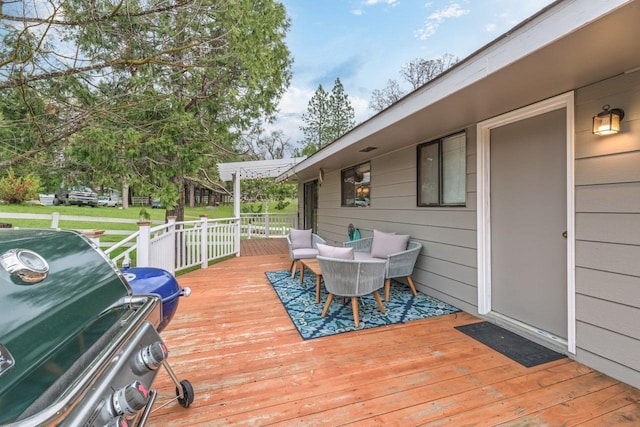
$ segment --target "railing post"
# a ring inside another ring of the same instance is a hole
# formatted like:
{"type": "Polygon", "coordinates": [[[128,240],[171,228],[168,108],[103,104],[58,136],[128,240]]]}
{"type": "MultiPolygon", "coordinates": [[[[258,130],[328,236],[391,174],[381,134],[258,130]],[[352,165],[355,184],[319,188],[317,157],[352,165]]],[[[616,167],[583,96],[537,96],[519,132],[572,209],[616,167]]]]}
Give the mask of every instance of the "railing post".
{"type": "Polygon", "coordinates": [[[201,227],[201,268],[204,269],[208,268],[208,217],[205,215],[200,215],[201,227]]]}
{"type": "Polygon", "coordinates": [[[138,221],[137,224],[139,227],[139,235],[137,239],[137,244],[136,267],[146,267],[150,266],[150,229],[151,221],[142,220],[144,221],[138,221]]]}
{"type": "Polygon", "coordinates": [[[105,230],[85,230],[81,232],[84,235],[93,243],[95,244],[98,249],[100,249],[100,237],[104,234],[105,230]]]}
{"type": "Polygon", "coordinates": [[[167,233],[170,233],[172,237],[171,240],[173,243],[173,248],[169,251],[171,270],[169,271],[171,274],[175,274],[176,264],[176,253],[177,249],[176,228],[175,224],[177,217],[175,216],[167,216],[167,223],[170,225],[167,229],[167,233]]]}
{"type": "Polygon", "coordinates": [[[269,231],[270,224],[269,218],[269,213],[268,210],[265,214],[265,220],[264,224],[265,230],[265,236],[267,239],[270,235],[270,229],[269,231]]]}
{"type": "Polygon", "coordinates": [[[234,230],[234,247],[236,254],[237,258],[241,255],[240,250],[241,247],[240,242],[241,241],[240,236],[241,220],[238,216],[234,221],[236,225],[236,227],[235,225],[236,230],[234,230]]]}
{"type": "Polygon", "coordinates": [[[49,228],[56,229],[57,229],[59,224],[60,213],[56,212],[52,213],[52,218],[51,227],[49,228]]]}

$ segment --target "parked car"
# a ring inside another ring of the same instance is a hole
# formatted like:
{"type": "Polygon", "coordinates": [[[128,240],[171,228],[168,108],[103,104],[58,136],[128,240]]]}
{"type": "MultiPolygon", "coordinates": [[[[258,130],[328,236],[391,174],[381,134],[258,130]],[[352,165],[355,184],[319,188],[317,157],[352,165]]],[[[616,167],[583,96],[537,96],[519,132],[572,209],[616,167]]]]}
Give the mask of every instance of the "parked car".
{"type": "Polygon", "coordinates": [[[97,193],[93,192],[88,188],[84,189],[75,190],[69,190],[68,192],[56,193],[53,202],[53,204],[57,206],[60,205],[86,205],[94,207],[98,207],[98,197],[97,193]]]}
{"type": "Polygon", "coordinates": [[[164,208],[164,207],[160,201],[159,199],[152,199],[151,203],[151,207],[154,208],[160,208],[158,209],[164,208]]]}
{"type": "Polygon", "coordinates": [[[98,199],[98,205],[101,206],[112,207],[116,207],[121,204],[121,202],[118,198],[110,196],[106,195],[108,196],[99,196],[98,199]]]}

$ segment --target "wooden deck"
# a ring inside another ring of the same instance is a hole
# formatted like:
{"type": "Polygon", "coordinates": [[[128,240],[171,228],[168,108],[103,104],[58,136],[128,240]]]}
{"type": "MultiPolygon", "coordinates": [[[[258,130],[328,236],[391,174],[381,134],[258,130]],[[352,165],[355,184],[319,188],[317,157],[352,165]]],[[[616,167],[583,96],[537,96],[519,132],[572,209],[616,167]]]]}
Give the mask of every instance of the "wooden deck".
{"type": "Polygon", "coordinates": [[[165,370],[161,370],[154,385],[158,388],[158,400],[148,426],[294,425],[315,425],[410,426],[414,425],[481,426],[587,426],[640,425],[640,390],[630,387],[569,359],[564,359],[532,368],[525,368],[452,328],[479,320],[465,313],[370,329],[306,341],[302,340],[266,279],[264,271],[286,269],[291,265],[285,245],[248,249],[250,242],[242,253],[263,253],[259,256],[242,256],[178,277],[179,284],[192,288],[191,297],[181,299],[177,313],[162,335],[170,350],[169,362],[179,379],[189,379],[195,390],[195,402],[185,410],[173,399],[176,390],[165,370]]]}

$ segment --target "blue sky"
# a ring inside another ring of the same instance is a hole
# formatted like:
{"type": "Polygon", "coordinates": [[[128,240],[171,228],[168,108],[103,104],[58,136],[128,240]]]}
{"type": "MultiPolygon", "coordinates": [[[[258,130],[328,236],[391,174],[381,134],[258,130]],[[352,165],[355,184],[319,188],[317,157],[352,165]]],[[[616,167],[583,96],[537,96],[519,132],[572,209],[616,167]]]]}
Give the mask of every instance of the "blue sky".
{"type": "Polygon", "coordinates": [[[302,123],[300,117],[306,110],[309,101],[320,83],[329,92],[336,78],[340,79],[356,113],[356,122],[362,122],[374,113],[368,107],[373,90],[385,88],[388,79],[395,79],[402,84],[399,72],[404,64],[416,58],[435,59],[449,53],[463,59],[549,4],[551,0],[292,0],[282,0],[292,24],[287,36],[287,43],[294,59],[291,85],[280,103],[280,112],[276,123],[268,127],[268,131],[280,129],[295,144],[303,138],[299,128],[302,123]]]}

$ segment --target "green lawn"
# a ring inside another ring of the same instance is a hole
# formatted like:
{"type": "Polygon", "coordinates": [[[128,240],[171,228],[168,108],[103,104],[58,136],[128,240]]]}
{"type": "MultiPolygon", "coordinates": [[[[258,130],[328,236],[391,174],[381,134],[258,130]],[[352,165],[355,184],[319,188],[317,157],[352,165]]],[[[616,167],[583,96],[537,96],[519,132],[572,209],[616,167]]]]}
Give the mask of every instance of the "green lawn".
{"type": "MultiPolygon", "coordinates": [[[[56,212],[63,216],[80,216],[100,218],[113,218],[139,220],[141,207],[137,206],[126,209],[109,207],[59,206],[47,206],[27,204],[21,205],[10,205],[0,203],[0,213],[39,214],[51,215],[56,212]]],[[[69,221],[60,219],[58,226],[63,229],[88,230],[100,229],[110,231],[125,231],[134,232],[138,230],[138,226],[134,223],[121,223],[81,221],[69,221]]],[[[210,218],[233,218],[233,205],[221,205],[215,208],[198,207],[194,208],[185,208],[185,221],[192,221],[199,220],[201,215],[205,215],[210,218]]],[[[9,223],[14,228],[51,228],[51,219],[28,219],[0,218],[0,223],[9,223]]],[[[152,220],[164,222],[166,210],[162,209],[153,209],[149,207],[145,207],[152,220]]],[[[127,235],[113,234],[104,234],[99,241],[106,243],[116,243],[122,241],[127,235]]],[[[285,210],[279,211],[275,209],[275,204],[269,209],[270,213],[291,213],[297,211],[297,200],[292,200],[285,210]]],[[[116,255],[124,249],[119,249],[113,254],[116,255]]],[[[135,260],[135,252],[131,255],[135,260]]]]}
{"type": "MultiPolygon", "coordinates": [[[[137,206],[126,209],[109,207],[61,206],[47,206],[26,204],[22,205],[16,205],[0,204],[0,212],[5,213],[36,214],[50,214],[57,212],[61,215],[94,217],[117,218],[136,220],[140,218],[141,207],[137,206]]],[[[228,218],[233,217],[233,205],[221,205],[214,208],[208,207],[185,208],[185,221],[191,221],[198,220],[202,214],[210,218],[228,218]]],[[[88,229],[105,228],[111,230],[138,230],[135,224],[104,223],[105,227],[97,227],[96,222],[62,221],[58,224],[60,228],[79,229],[88,229]]],[[[10,219],[0,218],[1,223],[10,223],[13,227],[34,228],[50,228],[51,220],[10,219]]],[[[165,209],[153,209],[147,206],[145,209],[153,221],[165,221],[165,209]]],[[[269,209],[271,213],[288,213],[295,212],[297,208],[297,203],[294,199],[285,210],[279,211],[275,209],[275,205],[269,209]]],[[[105,236],[106,241],[117,241],[122,240],[118,236],[105,236]],[[108,239],[112,237],[116,239],[108,239]]]]}

